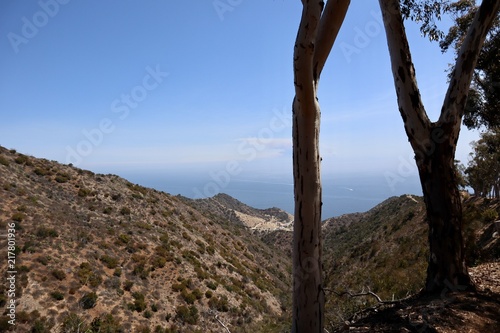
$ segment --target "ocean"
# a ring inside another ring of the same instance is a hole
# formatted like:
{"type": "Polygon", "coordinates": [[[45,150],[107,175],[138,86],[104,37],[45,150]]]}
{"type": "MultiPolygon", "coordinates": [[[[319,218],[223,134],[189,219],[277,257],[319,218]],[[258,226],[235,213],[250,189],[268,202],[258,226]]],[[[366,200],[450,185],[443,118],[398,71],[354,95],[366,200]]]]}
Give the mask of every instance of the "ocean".
{"type": "MultiPolygon", "coordinates": [[[[271,177],[251,178],[215,179],[208,177],[193,177],[173,176],[165,174],[129,174],[123,176],[130,181],[144,186],[151,187],[175,195],[179,194],[191,198],[207,198],[219,193],[225,193],[252,207],[259,208],[277,207],[293,214],[294,209],[293,184],[291,177],[271,177]]],[[[400,177],[395,180],[382,173],[370,175],[329,176],[322,179],[323,193],[323,205],[322,218],[324,219],[349,213],[360,212],[365,212],[390,197],[405,194],[422,195],[418,175],[404,177],[400,177]]]]}

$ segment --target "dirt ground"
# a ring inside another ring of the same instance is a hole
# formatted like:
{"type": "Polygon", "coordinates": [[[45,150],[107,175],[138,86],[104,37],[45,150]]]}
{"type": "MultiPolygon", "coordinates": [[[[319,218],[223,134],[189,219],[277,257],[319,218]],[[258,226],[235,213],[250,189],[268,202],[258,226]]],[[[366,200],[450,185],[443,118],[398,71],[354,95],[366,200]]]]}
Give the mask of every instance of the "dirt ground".
{"type": "Polygon", "coordinates": [[[382,305],[374,309],[370,309],[359,315],[355,321],[345,325],[339,332],[431,332],[448,333],[457,332],[500,333],[500,262],[486,263],[470,269],[470,274],[477,286],[478,292],[456,292],[445,290],[440,295],[433,297],[421,297],[412,299],[392,305],[382,305]]]}

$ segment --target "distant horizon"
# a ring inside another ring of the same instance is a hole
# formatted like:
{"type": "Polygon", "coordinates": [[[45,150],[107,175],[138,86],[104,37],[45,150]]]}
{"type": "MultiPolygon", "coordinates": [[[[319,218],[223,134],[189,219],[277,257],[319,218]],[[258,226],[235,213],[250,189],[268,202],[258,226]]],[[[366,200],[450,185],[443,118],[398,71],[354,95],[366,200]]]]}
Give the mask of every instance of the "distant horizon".
{"type": "MultiPolygon", "coordinates": [[[[1,2],[0,47],[0,143],[27,153],[105,173],[163,172],[174,174],[190,171],[206,176],[225,177],[225,171],[234,179],[249,175],[266,179],[270,174],[285,177],[292,174],[292,152],[293,48],[302,11],[301,2],[263,1],[234,2],[221,13],[212,3],[169,2],[105,1],[90,0],[52,3],[15,1],[1,2]]],[[[321,77],[318,94],[321,110],[320,148],[323,174],[392,173],[405,179],[412,153],[399,112],[379,4],[374,0],[352,3],[321,77]]],[[[453,52],[442,53],[438,44],[422,37],[418,25],[408,21],[406,27],[423,102],[431,120],[438,118],[448,86],[447,70],[454,57],[453,52]]],[[[463,128],[458,143],[456,158],[466,163],[470,151],[469,142],[478,138],[477,132],[463,128]]],[[[443,16],[438,25],[445,30],[452,24],[450,17],[443,16]]],[[[205,184],[199,189],[203,195],[205,184]]]]}
{"type": "MultiPolygon", "coordinates": [[[[167,193],[171,195],[179,195],[192,199],[199,199],[212,197],[220,193],[224,193],[254,208],[263,209],[277,207],[293,215],[294,211],[293,184],[292,174],[269,174],[265,176],[248,172],[242,172],[233,177],[228,171],[188,170],[183,172],[164,170],[115,170],[116,172],[100,169],[90,169],[78,168],[100,174],[113,174],[139,185],[167,193]]],[[[391,197],[407,194],[422,196],[419,180],[415,165],[410,160],[402,160],[397,168],[393,170],[366,172],[360,172],[356,174],[336,173],[322,173],[323,202],[322,219],[329,218],[351,213],[360,213],[365,212],[391,197]]],[[[42,156],[37,156],[0,144],[4,148],[39,159],[49,159],[42,156]]],[[[63,164],[68,164],[54,161],[63,164]]]]}

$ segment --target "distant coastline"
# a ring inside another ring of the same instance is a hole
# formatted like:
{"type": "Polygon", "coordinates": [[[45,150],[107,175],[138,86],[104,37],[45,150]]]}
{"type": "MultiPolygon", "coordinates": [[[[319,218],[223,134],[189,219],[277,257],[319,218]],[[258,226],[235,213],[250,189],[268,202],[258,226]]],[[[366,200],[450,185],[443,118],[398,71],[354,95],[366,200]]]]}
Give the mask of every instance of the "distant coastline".
{"type": "MultiPolygon", "coordinates": [[[[390,197],[405,194],[422,195],[417,175],[408,177],[395,186],[391,187],[382,173],[373,175],[366,175],[342,177],[323,177],[323,210],[322,214],[324,219],[349,213],[363,212],[368,210],[390,197]]],[[[289,178],[242,178],[233,179],[216,193],[206,192],[209,194],[226,193],[250,206],[263,209],[273,207],[278,207],[292,214],[294,210],[293,193],[293,181],[289,178]]],[[[175,195],[179,194],[191,198],[200,198],[198,189],[202,189],[211,179],[207,179],[178,176],[174,177],[163,174],[141,174],[124,174],[123,177],[133,182],[175,195]]]]}

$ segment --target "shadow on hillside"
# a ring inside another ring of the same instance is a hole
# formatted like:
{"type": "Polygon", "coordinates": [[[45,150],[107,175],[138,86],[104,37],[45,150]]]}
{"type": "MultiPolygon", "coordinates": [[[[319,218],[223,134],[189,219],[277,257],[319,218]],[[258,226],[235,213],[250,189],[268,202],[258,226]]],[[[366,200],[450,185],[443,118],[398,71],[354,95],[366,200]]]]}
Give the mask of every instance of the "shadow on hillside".
{"type": "Polygon", "coordinates": [[[499,332],[500,322],[500,294],[489,292],[465,292],[461,293],[449,293],[435,297],[427,296],[422,296],[391,305],[382,305],[386,308],[379,307],[368,309],[356,315],[351,323],[335,330],[334,332],[499,332]]]}

